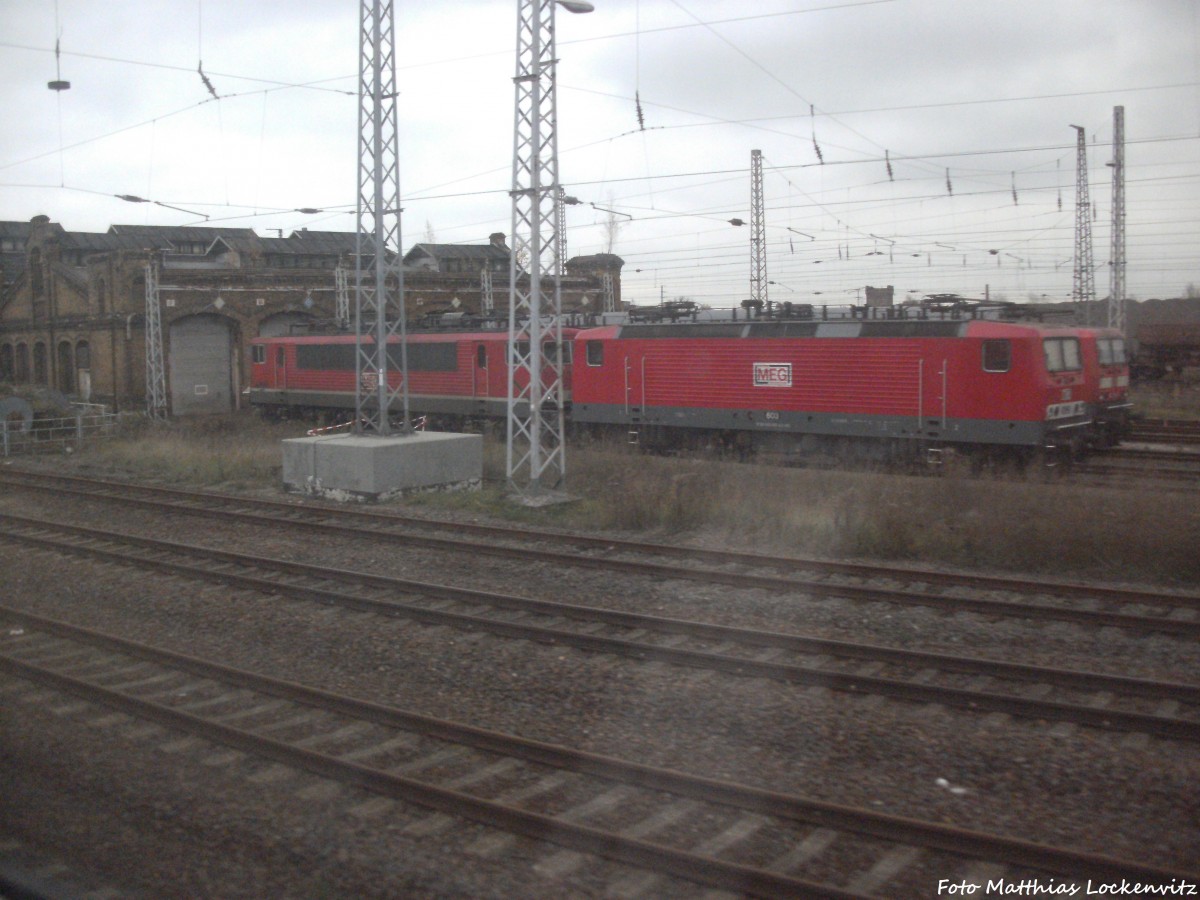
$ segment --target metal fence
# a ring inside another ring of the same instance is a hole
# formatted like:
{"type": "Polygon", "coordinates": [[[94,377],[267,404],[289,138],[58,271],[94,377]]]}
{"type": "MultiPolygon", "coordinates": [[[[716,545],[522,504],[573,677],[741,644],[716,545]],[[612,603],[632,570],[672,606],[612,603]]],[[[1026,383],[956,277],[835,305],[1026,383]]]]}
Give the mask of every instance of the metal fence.
{"type": "Polygon", "coordinates": [[[13,419],[0,421],[0,456],[73,452],[87,443],[116,433],[120,415],[109,411],[104,405],[77,403],[72,405],[70,414],[56,418],[33,417],[31,422],[13,419]]]}

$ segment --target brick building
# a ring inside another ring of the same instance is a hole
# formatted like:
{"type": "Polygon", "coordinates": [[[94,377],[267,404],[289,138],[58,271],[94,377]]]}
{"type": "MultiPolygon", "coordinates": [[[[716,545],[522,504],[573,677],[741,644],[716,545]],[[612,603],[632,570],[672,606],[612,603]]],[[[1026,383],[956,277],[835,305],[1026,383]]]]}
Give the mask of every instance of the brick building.
{"type": "MultiPolygon", "coordinates": [[[[286,237],[260,237],[251,229],[179,226],[111,226],[106,233],[70,232],[41,215],[27,223],[0,222],[0,379],[20,385],[39,385],[120,410],[145,408],[147,273],[159,297],[164,367],[172,413],[225,412],[239,407],[248,372],[248,344],[256,336],[337,327],[338,296],[353,293],[355,234],[301,230],[286,237]]],[[[498,233],[484,245],[417,244],[404,258],[405,302],[412,328],[428,317],[447,312],[481,313],[490,301],[496,314],[507,316],[509,250],[498,233]]],[[[564,311],[600,311],[607,290],[618,304],[621,260],[609,254],[569,259],[562,285],[564,311]]]]}

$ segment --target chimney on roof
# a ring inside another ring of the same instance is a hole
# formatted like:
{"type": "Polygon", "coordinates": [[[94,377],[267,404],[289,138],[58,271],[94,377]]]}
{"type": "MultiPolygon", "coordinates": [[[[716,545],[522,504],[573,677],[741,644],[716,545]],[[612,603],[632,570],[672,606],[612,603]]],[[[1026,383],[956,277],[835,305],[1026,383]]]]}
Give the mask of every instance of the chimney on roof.
{"type": "Polygon", "coordinates": [[[489,238],[491,245],[506,250],[508,249],[505,240],[505,233],[500,232],[490,234],[489,238]]]}

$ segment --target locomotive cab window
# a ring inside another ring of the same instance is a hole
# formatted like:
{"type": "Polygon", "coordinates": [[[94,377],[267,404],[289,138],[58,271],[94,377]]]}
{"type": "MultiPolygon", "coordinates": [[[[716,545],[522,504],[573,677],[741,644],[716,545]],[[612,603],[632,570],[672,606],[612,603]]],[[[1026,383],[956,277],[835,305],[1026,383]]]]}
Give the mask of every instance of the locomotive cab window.
{"type": "Polygon", "coordinates": [[[486,345],[482,344],[477,346],[476,363],[477,367],[482,369],[487,367],[487,350],[486,345]]]}
{"type": "Polygon", "coordinates": [[[586,341],[586,357],[587,365],[592,366],[599,366],[603,365],[604,359],[604,346],[602,341],[586,341]]]}
{"type": "Polygon", "coordinates": [[[1127,361],[1124,340],[1120,338],[1113,339],[1103,339],[1098,342],[1099,356],[1101,365],[1124,365],[1127,361]]]}
{"type": "Polygon", "coordinates": [[[1078,371],[1082,368],[1080,357],[1079,342],[1077,338],[1048,338],[1043,340],[1046,366],[1048,372],[1078,371]]]}
{"type": "Polygon", "coordinates": [[[277,348],[276,359],[276,364],[281,367],[285,365],[286,361],[286,350],[283,346],[277,348]]]}
{"type": "Polygon", "coordinates": [[[252,348],[252,362],[258,364],[265,362],[265,347],[262,345],[254,345],[252,348]]]}
{"type": "Polygon", "coordinates": [[[1000,373],[1009,371],[1011,366],[1011,344],[1009,340],[1003,339],[983,341],[982,350],[982,366],[984,371],[1000,373]]]}

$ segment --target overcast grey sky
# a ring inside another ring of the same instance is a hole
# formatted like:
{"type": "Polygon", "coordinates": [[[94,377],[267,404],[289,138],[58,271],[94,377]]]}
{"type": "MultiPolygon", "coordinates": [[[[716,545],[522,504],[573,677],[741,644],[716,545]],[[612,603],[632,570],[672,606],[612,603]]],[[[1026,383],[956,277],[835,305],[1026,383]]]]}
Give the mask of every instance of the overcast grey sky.
{"type": "MultiPolygon", "coordinates": [[[[1179,295],[1200,281],[1200,4],[1187,0],[596,0],[591,15],[558,14],[560,176],[569,195],[624,214],[613,252],[625,258],[623,294],[638,303],[685,295],[718,306],[749,295],[750,232],[727,221],[750,218],[750,151],[762,150],[771,300],[844,303],[865,285],[894,285],[899,295],[939,292],[1067,300],[1072,289],[1076,190],[1075,124],[1086,129],[1097,297],[1109,291],[1113,107],[1125,106],[1128,294],[1141,299],[1179,295]]],[[[110,224],[237,224],[267,235],[298,228],[353,231],[357,151],[358,4],[352,0],[257,0],[0,0],[0,219],[21,221],[44,213],[70,230],[105,231],[110,224]],[[197,70],[201,64],[220,99],[213,99],[197,70]],[[56,94],[46,84],[61,77],[72,87],[56,94]],[[149,198],[155,204],[122,202],[120,193],[149,198]]],[[[517,3],[494,0],[397,3],[404,241],[484,243],[491,232],[509,231],[517,3]]],[[[569,254],[604,251],[607,215],[585,205],[568,209],[569,254]]]]}

